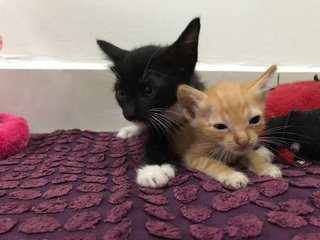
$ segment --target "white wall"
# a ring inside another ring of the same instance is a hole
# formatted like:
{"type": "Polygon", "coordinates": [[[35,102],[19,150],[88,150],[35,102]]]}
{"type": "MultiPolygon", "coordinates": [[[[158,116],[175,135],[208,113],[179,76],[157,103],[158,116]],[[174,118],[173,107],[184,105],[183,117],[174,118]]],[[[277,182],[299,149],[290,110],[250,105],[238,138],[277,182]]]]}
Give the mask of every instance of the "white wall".
{"type": "Polygon", "coordinates": [[[0,112],[7,112],[23,116],[28,120],[32,132],[46,132],[61,128],[75,128],[114,131],[127,124],[123,119],[120,109],[115,102],[112,90],[113,78],[109,71],[99,71],[106,68],[106,62],[95,42],[96,38],[102,38],[124,48],[130,48],[149,43],[173,43],[190,20],[197,16],[201,17],[202,28],[200,37],[198,70],[206,82],[227,78],[232,79],[246,79],[256,77],[255,71],[262,71],[272,63],[280,64],[280,73],[275,81],[285,82],[300,79],[311,79],[313,74],[320,71],[320,23],[319,18],[320,0],[301,1],[297,0],[250,0],[245,1],[231,0],[98,0],[0,0],[0,34],[3,38],[3,47],[0,51],[0,112]],[[297,75],[290,72],[302,72],[297,75]]]}
{"type": "Polygon", "coordinates": [[[95,44],[95,38],[101,38],[106,39],[124,48],[132,48],[145,43],[172,43],[191,19],[196,16],[201,16],[202,27],[200,40],[199,55],[200,63],[205,63],[217,65],[262,66],[277,63],[281,66],[300,66],[305,67],[320,66],[320,25],[319,18],[320,0],[303,1],[299,0],[253,0],[249,1],[229,0],[133,0],[123,0],[119,1],[111,0],[61,0],[57,1],[49,0],[0,0],[0,33],[3,37],[4,45],[0,55],[1,68],[8,66],[8,62],[17,61],[44,61],[99,64],[104,63],[101,54],[95,44]]]}
{"type": "Polygon", "coordinates": [[[74,128],[95,130],[98,131],[114,131],[127,124],[122,116],[120,108],[117,106],[113,92],[113,83],[110,71],[80,70],[0,70],[0,112],[4,112],[23,116],[28,122],[31,132],[49,132],[58,129],[70,129],[74,128]]]}
{"type": "MultiPolygon", "coordinates": [[[[87,129],[98,131],[116,131],[120,128],[129,124],[122,115],[120,107],[117,105],[114,97],[113,88],[114,79],[110,71],[100,70],[19,70],[11,69],[9,70],[0,70],[0,112],[5,112],[22,116],[28,120],[31,132],[49,132],[58,129],[68,129],[72,128],[87,129]]],[[[200,72],[203,81],[209,83],[216,79],[235,79],[242,80],[255,78],[259,73],[249,72],[251,73],[200,72]]],[[[275,76],[273,83],[276,83],[277,77],[275,76]]]]}

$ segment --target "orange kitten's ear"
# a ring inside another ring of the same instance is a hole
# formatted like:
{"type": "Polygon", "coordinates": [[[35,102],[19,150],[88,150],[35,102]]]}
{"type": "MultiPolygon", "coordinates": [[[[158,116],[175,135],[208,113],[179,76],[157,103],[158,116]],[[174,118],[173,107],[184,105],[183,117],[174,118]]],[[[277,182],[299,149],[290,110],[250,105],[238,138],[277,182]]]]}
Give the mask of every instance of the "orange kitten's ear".
{"type": "Polygon", "coordinates": [[[196,89],[187,85],[181,85],[178,87],[177,94],[178,102],[179,102],[182,108],[183,112],[185,116],[188,120],[193,120],[203,105],[204,101],[207,97],[207,95],[196,89]]]}
{"type": "Polygon", "coordinates": [[[265,98],[266,94],[270,88],[269,84],[277,70],[277,66],[276,65],[272,65],[269,69],[256,79],[250,82],[249,83],[249,87],[256,90],[257,93],[262,95],[261,96],[262,100],[265,98]]]}

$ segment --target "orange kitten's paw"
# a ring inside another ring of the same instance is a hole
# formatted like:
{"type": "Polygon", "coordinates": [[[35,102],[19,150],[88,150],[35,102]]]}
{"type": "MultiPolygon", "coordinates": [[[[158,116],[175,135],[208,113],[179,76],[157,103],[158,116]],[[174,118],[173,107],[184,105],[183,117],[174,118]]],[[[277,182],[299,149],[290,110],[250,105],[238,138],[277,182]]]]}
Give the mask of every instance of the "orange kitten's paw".
{"type": "Polygon", "coordinates": [[[244,174],[240,172],[236,172],[236,171],[229,174],[222,174],[222,175],[217,177],[217,180],[222,183],[228,185],[232,186],[234,188],[241,188],[247,186],[249,182],[249,178],[244,174]]]}
{"type": "Polygon", "coordinates": [[[261,170],[257,173],[256,174],[258,175],[269,176],[273,178],[280,178],[282,177],[282,173],[279,167],[278,167],[274,165],[271,165],[261,170]]]}
{"type": "Polygon", "coordinates": [[[138,185],[145,187],[148,187],[157,188],[165,186],[169,181],[175,174],[175,169],[173,165],[169,164],[164,164],[162,165],[146,165],[142,167],[137,170],[137,181],[138,185]]]}

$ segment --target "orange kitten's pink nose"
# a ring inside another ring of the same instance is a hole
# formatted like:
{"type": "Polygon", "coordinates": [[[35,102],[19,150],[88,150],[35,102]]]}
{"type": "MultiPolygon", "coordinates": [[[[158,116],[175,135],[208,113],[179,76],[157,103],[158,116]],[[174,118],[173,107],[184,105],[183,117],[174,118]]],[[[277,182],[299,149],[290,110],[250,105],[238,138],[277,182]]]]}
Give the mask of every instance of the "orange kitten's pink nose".
{"type": "Polygon", "coordinates": [[[236,138],[235,141],[239,146],[243,147],[247,147],[249,144],[249,138],[236,138]]]}

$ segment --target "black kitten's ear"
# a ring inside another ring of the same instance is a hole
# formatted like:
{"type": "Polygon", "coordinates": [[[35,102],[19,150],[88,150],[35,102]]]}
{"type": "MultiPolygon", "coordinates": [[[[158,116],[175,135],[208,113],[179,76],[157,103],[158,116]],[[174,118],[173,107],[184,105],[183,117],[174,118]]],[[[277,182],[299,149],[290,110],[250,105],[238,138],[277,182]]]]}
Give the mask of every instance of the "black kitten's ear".
{"type": "Polygon", "coordinates": [[[197,60],[198,52],[198,41],[200,29],[200,18],[194,18],[188,25],[177,40],[169,47],[169,52],[171,59],[172,59],[178,63],[187,64],[188,67],[194,67],[195,64],[197,60]]]}
{"type": "Polygon", "coordinates": [[[115,63],[122,60],[126,55],[129,52],[127,51],[122,49],[108,42],[101,40],[97,40],[97,43],[98,45],[107,56],[115,63]]]}

